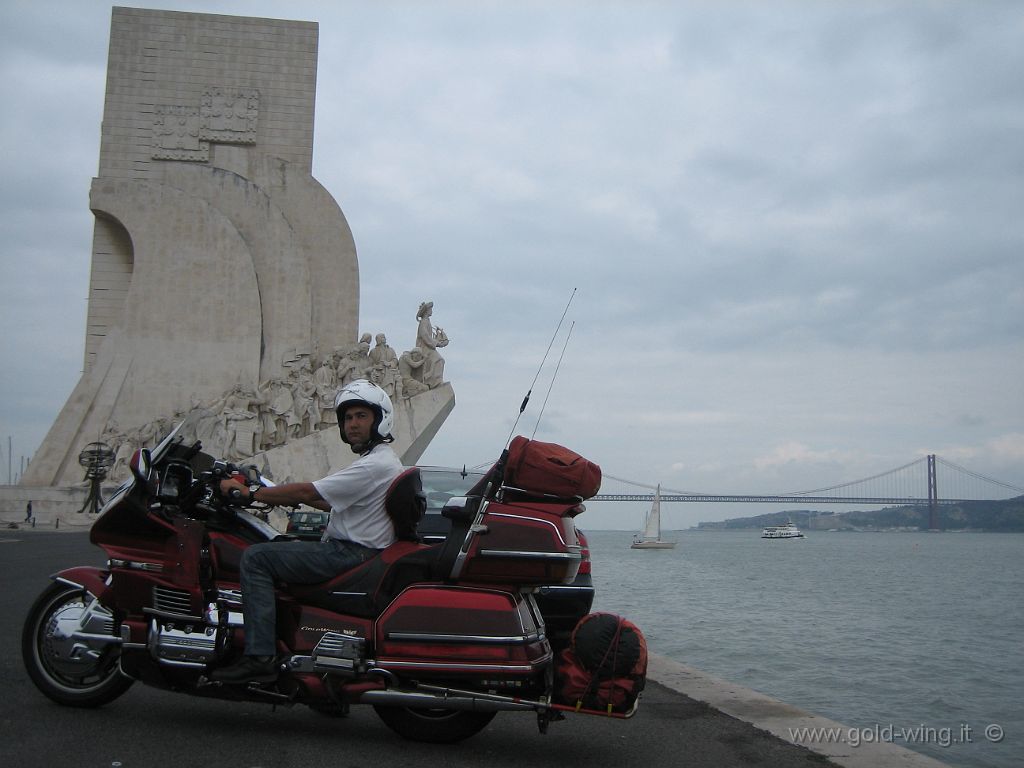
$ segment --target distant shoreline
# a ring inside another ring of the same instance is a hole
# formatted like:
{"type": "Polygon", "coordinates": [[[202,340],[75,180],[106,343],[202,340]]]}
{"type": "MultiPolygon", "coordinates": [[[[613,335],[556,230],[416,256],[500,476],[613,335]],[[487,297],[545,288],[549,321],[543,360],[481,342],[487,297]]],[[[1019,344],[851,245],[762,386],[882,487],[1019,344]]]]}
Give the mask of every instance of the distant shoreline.
{"type": "MultiPolygon", "coordinates": [[[[753,530],[792,522],[805,533],[834,532],[926,532],[932,529],[932,514],[927,505],[901,505],[872,510],[861,510],[841,512],[812,509],[787,510],[759,515],[698,523],[695,530],[753,530]]],[[[966,501],[939,506],[934,512],[935,530],[950,532],[1024,533],[1024,496],[995,501],[966,501]]]]}
{"type": "MultiPolygon", "coordinates": [[[[1003,530],[966,528],[929,530],[918,528],[880,528],[876,529],[868,528],[844,528],[842,529],[817,529],[803,530],[804,534],[846,534],[879,533],[905,534],[912,533],[934,533],[957,534],[975,533],[994,534],[1022,534],[1024,530],[1003,530]]],[[[679,529],[683,532],[694,532],[703,533],[707,532],[746,533],[760,531],[763,526],[738,527],[716,527],[712,524],[706,526],[702,524],[686,529],[679,529]]]]}

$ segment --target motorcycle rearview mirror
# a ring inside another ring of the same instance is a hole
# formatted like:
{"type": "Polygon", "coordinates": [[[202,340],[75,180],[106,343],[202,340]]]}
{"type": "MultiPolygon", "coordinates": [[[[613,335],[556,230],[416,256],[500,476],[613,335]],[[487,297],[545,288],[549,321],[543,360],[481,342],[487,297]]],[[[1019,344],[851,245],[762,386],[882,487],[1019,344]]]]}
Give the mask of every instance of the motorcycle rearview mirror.
{"type": "Polygon", "coordinates": [[[152,470],[151,455],[149,449],[142,448],[135,451],[129,463],[130,469],[134,477],[140,481],[145,483],[149,483],[152,470]]]}

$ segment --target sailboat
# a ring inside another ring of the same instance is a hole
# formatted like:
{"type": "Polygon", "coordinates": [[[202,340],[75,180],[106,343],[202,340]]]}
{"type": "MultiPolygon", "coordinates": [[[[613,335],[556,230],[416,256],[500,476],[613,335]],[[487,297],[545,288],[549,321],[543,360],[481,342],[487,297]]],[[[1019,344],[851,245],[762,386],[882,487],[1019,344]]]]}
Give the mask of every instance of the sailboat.
{"type": "Polygon", "coordinates": [[[665,541],[661,539],[660,522],[660,483],[657,487],[651,509],[646,516],[644,529],[642,534],[635,534],[630,548],[637,549],[673,549],[677,543],[673,541],[665,541]]]}

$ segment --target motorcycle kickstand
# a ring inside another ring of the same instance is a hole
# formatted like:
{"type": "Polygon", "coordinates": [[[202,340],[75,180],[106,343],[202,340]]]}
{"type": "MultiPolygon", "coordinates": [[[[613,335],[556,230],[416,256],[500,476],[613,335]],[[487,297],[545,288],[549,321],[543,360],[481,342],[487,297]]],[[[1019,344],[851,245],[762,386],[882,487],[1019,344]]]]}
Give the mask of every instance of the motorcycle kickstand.
{"type": "Polygon", "coordinates": [[[560,721],[565,719],[565,715],[561,712],[556,710],[544,710],[538,712],[537,719],[539,732],[542,736],[547,734],[550,723],[560,721]]]}

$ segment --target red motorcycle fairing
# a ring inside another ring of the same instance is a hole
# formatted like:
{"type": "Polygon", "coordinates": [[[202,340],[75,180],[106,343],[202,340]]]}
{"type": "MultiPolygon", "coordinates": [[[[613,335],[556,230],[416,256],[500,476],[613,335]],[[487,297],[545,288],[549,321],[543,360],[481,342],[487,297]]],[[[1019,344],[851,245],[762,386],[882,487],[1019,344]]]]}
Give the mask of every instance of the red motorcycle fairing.
{"type": "Polygon", "coordinates": [[[81,587],[99,600],[101,604],[106,604],[105,600],[110,597],[109,588],[106,582],[110,572],[96,567],[84,566],[77,566],[60,571],[50,577],[55,581],[59,581],[68,585],[81,587]]]}
{"type": "Polygon", "coordinates": [[[372,636],[372,622],[338,614],[331,611],[305,605],[286,599],[279,600],[279,613],[278,626],[283,645],[289,646],[288,651],[293,653],[310,654],[323,644],[324,648],[333,641],[339,645],[345,638],[354,643],[365,643],[367,639],[372,636]]]}
{"type": "Polygon", "coordinates": [[[162,536],[152,538],[132,547],[106,540],[101,545],[108,553],[111,572],[112,597],[118,609],[129,615],[144,613],[146,608],[155,607],[172,613],[199,618],[206,607],[203,591],[209,584],[209,559],[205,528],[201,522],[185,518],[177,518],[172,522],[157,520],[162,536]]]}

